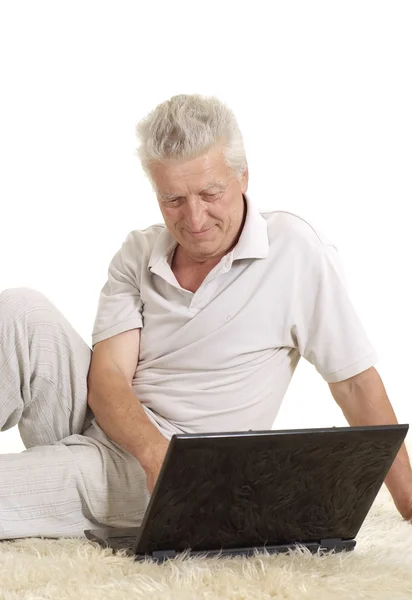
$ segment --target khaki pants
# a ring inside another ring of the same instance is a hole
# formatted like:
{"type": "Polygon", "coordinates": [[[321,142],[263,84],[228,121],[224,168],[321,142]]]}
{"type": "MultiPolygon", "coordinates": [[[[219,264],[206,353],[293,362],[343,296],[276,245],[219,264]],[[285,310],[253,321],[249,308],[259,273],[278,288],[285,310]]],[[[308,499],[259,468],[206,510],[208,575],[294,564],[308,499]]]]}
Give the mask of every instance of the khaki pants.
{"type": "Polygon", "coordinates": [[[87,402],[87,377],[92,351],[64,317],[46,297],[35,290],[19,288],[2,291],[0,295],[0,432],[17,424],[26,450],[20,453],[0,454],[0,539],[34,536],[84,536],[83,530],[101,525],[126,527],[140,525],[149,500],[145,474],[137,459],[108,438],[96,422],[87,402]]]}

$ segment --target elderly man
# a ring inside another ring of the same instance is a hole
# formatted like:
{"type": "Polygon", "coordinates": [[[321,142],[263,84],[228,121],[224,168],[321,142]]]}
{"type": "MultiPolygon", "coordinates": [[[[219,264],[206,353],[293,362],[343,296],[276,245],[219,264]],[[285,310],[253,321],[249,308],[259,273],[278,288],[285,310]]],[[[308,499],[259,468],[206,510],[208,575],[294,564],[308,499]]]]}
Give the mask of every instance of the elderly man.
{"type": "MultiPolygon", "coordinates": [[[[59,312],[41,293],[27,289],[6,290],[0,296],[0,427],[3,431],[17,423],[27,451],[0,456],[0,538],[36,535],[76,536],[97,525],[130,526],[139,525],[173,433],[206,432],[271,428],[301,355],[311,362],[329,386],[350,425],[396,424],[396,418],[374,365],[377,357],[350,302],[335,247],[303,219],[289,213],[274,211],[261,214],[247,194],[248,168],[241,134],[232,112],[215,98],[179,95],[160,105],[138,125],[140,160],[152,183],[165,223],[130,233],[110,263],[107,282],[102,289],[90,349],[59,312]]],[[[407,453],[403,446],[385,481],[403,518],[412,519],[412,475],[407,453]]]]}

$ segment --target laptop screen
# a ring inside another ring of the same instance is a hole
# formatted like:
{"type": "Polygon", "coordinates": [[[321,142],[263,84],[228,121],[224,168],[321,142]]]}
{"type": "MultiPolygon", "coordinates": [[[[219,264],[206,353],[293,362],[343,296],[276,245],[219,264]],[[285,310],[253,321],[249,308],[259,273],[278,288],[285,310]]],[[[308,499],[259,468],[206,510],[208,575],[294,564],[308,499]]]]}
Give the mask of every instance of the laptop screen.
{"type": "Polygon", "coordinates": [[[333,538],[351,539],[356,536],[406,435],[408,425],[385,426],[286,431],[250,432],[197,435],[181,435],[173,437],[142,526],[142,533],[135,552],[172,549],[179,551],[187,549],[204,550],[309,542],[333,538]]]}

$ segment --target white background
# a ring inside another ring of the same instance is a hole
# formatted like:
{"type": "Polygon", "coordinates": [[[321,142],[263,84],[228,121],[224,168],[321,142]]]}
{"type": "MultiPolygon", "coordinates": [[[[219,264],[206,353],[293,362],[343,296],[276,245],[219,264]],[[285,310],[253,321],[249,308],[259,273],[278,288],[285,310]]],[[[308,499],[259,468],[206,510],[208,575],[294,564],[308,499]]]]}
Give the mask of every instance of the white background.
{"type": "MultiPolygon", "coordinates": [[[[135,123],[151,109],[176,93],[216,94],[234,110],[244,135],[251,177],[249,193],[262,210],[279,209],[296,212],[320,228],[339,248],[353,301],[381,360],[376,364],[401,423],[411,421],[410,344],[412,329],[411,211],[412,121],[412,4],[408,1],[367,1],[203,2],[77,1],[2,1],[0,7],[1,104],[0,109],[0,288],[31,287],[41,290],[55,303],[89,344],[100,290],[105,283],[108,264],[129,231],[162,221],[156,200],[135,156],[135,123]]],[[[302,359],[285,399],[274,428],[341,425],[346,423],[327,386],[312,366],[302,359]]],[[[0,434],[0,452],[20,451],[23,447],[16,429],[0,434]]]]}

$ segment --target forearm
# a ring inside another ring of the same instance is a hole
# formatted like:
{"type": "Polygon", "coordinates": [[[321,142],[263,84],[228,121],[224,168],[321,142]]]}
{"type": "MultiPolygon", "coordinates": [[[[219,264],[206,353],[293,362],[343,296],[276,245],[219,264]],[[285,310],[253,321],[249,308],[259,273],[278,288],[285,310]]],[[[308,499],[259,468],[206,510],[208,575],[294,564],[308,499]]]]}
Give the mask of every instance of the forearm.
{"type": "MultiPolygon", "coordinates": [[[[335,398],[348,422],[352,426],[390,424],[398,423],[395,413],[387,395],[384,385],[376,369],[373,368],[350,380],[345,391],[335,395],[331,386],[335,398]]],[[[400,513],[406,518],[410,518],[412,515],[408,514],[411,509],[410,503],[412,496],[412,472],[405,444],[403,444],[385,480],[387,486],[400,513]]]]}
{"type": "Polygon", "coordinates": [[[164,443],[165,438],[152,423],[146,414],[141,404],[133,392],[122,374],[114,370],[110,370],[99,374],[99,380],[95,382],[88,381],[88,403],[94,414],[99,425],[109,437],[136,457],[144,469],[149,469],[157,445],[164,443]]]}

